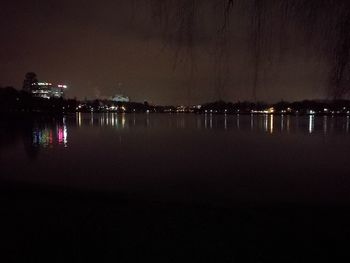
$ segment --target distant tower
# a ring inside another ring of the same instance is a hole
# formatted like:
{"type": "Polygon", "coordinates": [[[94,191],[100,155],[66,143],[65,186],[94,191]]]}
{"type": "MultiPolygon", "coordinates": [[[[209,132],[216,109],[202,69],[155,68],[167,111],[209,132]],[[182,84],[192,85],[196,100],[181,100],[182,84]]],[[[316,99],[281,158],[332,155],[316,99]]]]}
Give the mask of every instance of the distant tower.
{"type": "Polygon", "coordinates": [[[32,72],[28,72],[27,74],[26,72],[25,78],[23,82],[23,90],[29,93],[31,93],[33,84],[38,82],[36,73],[32,72]]]}

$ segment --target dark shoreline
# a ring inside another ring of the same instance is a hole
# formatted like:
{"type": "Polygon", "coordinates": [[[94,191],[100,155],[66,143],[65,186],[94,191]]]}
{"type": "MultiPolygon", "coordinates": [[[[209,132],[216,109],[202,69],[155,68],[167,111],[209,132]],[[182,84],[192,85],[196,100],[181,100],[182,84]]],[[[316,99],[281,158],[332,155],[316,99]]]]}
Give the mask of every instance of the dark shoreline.
{"type": "Polygon", "coordinates": [[[52,114],[63,114],[79,112],[93,112],[144,113],[177,113],[175,112],[194,113],[249,114],[258,112],[263,113],[294,114],[303,115],[307,114],[344,115],[350,115],[350,100],[342,99],[326,100],[304,100],[291,102],[281,101],[274,103],[268,103],[260,101],[250,102],[252,101],[243,101],[229,102],[221,100],[203,103],[199,105],[154,105],[150,104],[146,101],[142,102],[123,101],[114,101],[110,99],[79,100],[75,99],[55,98],[48,99],[37,97],[23,90],[19,91],[11,87],[0,88],[0,112],[26,112],[52,114]]]}

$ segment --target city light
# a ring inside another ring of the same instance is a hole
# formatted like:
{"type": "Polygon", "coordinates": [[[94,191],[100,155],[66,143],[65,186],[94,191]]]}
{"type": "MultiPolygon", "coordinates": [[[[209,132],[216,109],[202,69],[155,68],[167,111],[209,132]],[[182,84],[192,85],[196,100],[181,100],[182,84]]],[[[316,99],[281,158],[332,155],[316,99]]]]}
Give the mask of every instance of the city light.
{"type": "Polygon", "coordinates": [[[48,82],[38,82],[31,84],[31,93],[36,97],[48,99],[53,98],[62,98],[64,94],[63,89],[67,89],[67,85],[60,84],[55,86],[48,82]]]}
{"type": "Polygon", "coordinates": [[[49,86],[53,85],[50,83],[42,82],[39,82],[31,84],[33,86],[49,86]]]}

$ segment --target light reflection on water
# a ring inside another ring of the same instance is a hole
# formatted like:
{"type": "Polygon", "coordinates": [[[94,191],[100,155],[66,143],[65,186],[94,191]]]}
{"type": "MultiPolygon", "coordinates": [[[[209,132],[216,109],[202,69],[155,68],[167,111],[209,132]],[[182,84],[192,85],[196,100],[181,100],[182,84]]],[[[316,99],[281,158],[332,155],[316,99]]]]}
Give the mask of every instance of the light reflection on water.
{"type": "Polygon", "coordinates": [[[126,130],[136,128],[155,128],[208,130],[239,131],[259,133],[263,133],[271,135],[278,133],[286,134],[295,133],[314,135],[321,135],[325,136],[336,133],[348,134],[350,129],[350,117],[314,116],[315,115],[303,116],[277,115],[239,115],[220,115],[206,114],[202,115],[184,114],[133,114],[103,113],[99,114],[95,113],[78,113],[74,116],[64,117],[58,120],[46,122],[40,124],[34,123],[31,128],[32,146],[45,148],[57,145],[68,147],[69,129],[75,126],[79,129],[105,127],[114,128],[120,130],[126,130]]]}
{"type": "Polygon", "coordinates": [[[0,162],[2,169],[0,178],[11,179],[15,173],[16,179],[44,183],[96,187],[110,187],[121,191],[135,185],[134,191],[148,183],[151,192],[163,182],[166,186],[158,188],[165,193],[175,185],[186,185],[187,180],[197,182],[196,189],[208,188],[204,192],[217,193],[217,188],[222,190],[223,199],[230,196],[239,200],[250,197],[259,199],[272,191],[277,201],[283,197],[289,200],[318,197],[315,193],[324,194],[325,198],[339,192],[339,187],[345,186],[342,193],[350,198],[348,189],[350,184],[348,158],[350,152],[349,117],[340,117],[273,115],[225,115],[205,114],[201,115],[189,114],[155,114],[80,113],[62,118],[43,117],[20,120],[0,120],[0,162]]]}
{"type": "Polygon", "coordinates": [[[342,131],[349,132],[349,118],[336,118],[308,116],[300,116],[300,117],[285,115],[278,116],[272,115],[222,115],[222,116],[210,114],[200,115],[152,115],[122,114],[110,113],[108,114],[91,114],[89,122],[79,114],[76,119],[78,128],[84,126],[88,123],[92,126],[109,127],[121,128],[122,129],[142,126],[150,128],[159,126],[158,120],[163,118],[169,128],[179,128],[183,129],[196,127],[198,129],[213,129],[236,130],[247,130],[248,126],[251,131],[273,134],[276,132],[284,132],[288,133],[292,131],[297,132],[317,133],[321,131],[325,134],[335,129],[338,132],[342,131]],[[342,128],[333,126],[335,125],[339,126],[339,122],[344,122],[342,128]],[[249,119],[249,127],[247,124],[247,119],[249,119]]]}
{"type": "Polygon", "coordinates": [[[46,124],[44,126],[38,125],[34,125],[32,135],[32,142],[33,146],[41,147],[46,148],[46,147],[50,147],[57,144],[59,145],[63,145],[64,147],[68,147],[68,131],[65,118],[63,118],[62,123],[58,123],[54,126],[46,124]]]}
{"type": "Polygon", "coordinates": [[[314,131],[314,117],[315,119],[314,115],[310,115],[309,118],[309,125],[308,127],[309,133],[313,133],[314,131]]]}
{"type": "Polygon", "coordinates": [[[273,131],[274,125],[273,127],[274,124],[274,118],[273,120],[274,116],[275,115],[270,115],[270,127],[269,131],[272,135],[273,131]]]}
{"type": "Polygon", "coordinates": [[[163,121],[168,128],[181,128],[179,129],[195,128],[200,130],[207,129],[237,130],[268,133],[273,134],[277,132],[282,133],[299,132],[311,134],[318,133],[328,134],[330,132],[342,132],[349,133],[349,116],[343,117],[315,116],[316,115],[302,116],[278,115],[270,115],[266,114],[262,115],[239,115],[214,115],[210,113],[202,115],[180,114],[134,114],[102,113],[98,114],[94,113],[88,114],[77,113],[75,120],[76,126],[81,128],[87,126],[114,127],[120,129],[124,129],[136,127],[146,127],[148,128],[163,127],[163,121]]]}

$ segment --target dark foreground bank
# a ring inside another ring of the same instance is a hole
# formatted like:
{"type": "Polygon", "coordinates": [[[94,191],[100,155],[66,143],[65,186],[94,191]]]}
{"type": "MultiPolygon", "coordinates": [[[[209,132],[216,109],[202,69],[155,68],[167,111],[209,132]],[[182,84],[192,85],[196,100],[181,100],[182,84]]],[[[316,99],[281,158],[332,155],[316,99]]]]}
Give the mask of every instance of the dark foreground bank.
{"type": "Polygon", "coordinates": [[[235,205],[208,203],[176,202],[157,200],[143,196],[124,196],[114,192],[104,193],[58,188],[51,188],[29,185],[9,184],[2,182],[0,200],[2,224],[0,228],[2,243],[2,255],[8,258],[7,262],[195,262],[315,262],[320,260],[328,262],[340,262],[350,257],[347,252],[349,241],[350,224],[350,207],[318,206],[275,205],[271,206],[235,205]]]}

